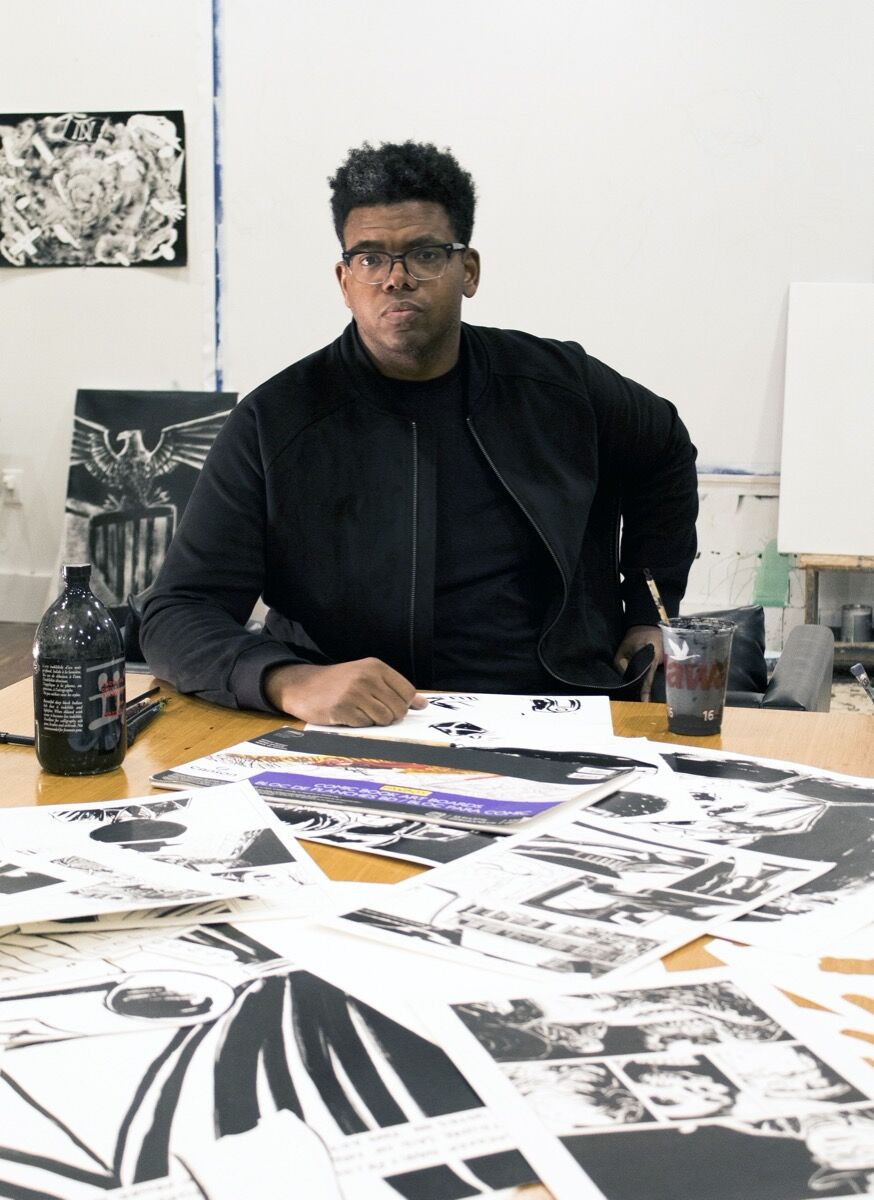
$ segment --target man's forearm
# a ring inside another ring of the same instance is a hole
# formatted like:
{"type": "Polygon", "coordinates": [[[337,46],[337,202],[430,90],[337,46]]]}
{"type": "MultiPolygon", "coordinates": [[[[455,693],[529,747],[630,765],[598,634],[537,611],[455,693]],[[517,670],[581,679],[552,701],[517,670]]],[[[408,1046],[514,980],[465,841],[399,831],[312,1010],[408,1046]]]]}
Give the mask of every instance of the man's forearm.
{"type": "Polygon", "coordinates": [[[140,641],[146,660],[153,674],[172,683],[179,691],[230,707],[270,711],[270,704],[262,692],[261,682],[266,670],[280,664],[295,661],[297,656],[281,643],[250,630],[217,605],[159,593],[146,600],[140,632],[140,641]]]}
{"type": "Polygon", "coordinates": [[[377,658],[367,658],[350,662],[329,665],[285,664],[269,669],[263,677],[263,691],[266,698],[277,710],[314,724],[345,725],[355,727],[390,724],[402,718],[410,707],[423,707],[426,701],[417,695],[414,686],[395,670],[377,658]]]}

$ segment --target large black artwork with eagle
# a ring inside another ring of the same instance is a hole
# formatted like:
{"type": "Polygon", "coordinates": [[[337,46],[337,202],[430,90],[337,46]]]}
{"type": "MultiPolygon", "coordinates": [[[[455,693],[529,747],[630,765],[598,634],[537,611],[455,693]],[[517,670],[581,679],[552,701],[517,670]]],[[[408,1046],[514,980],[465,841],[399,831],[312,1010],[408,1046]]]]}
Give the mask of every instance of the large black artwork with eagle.
{"type": "Polygon", "coordinates": [[[92,563],[92,587],[121,618],[129,596],[142,592],[156,577],[210,446],[237,398],[231,393],[86,390],[77,392],[66,504],[65,561],[87,561],[92,563]]]}

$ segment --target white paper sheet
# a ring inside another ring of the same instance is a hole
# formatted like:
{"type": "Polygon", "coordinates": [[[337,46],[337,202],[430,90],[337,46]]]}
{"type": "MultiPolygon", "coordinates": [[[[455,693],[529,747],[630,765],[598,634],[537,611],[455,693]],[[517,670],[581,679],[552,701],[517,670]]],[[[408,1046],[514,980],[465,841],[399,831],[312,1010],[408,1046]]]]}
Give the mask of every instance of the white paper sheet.
{"type": "Polygon", "coordinates": [[[635,969],[824,871],[824,865],[681,841],[666,827],[646,827],[636,834],[584,813],[573,819],[558,819],[535,835],[514,835],[477,855],[474,871],[462,860],[390,888],[381,905],[344,914],[339,926],[382,940],[399,941],[413,949],[543,980],[565,988],[635,969]]]}
{"type": "Polygon", "coordinates": [[[230,897],[244,890],[238,882],[200,876],[183,868],[131,857],[114,848],[86,844],[74,838],[68,846],[38,852],[13,851],[6,846],[0,854],[0,928],[40,921],[79,918],[116,910],[121,904],[132,910],[205,902],[217,897],[230,897]]]}
{"type": "Polygon", "coordinates": [[[298,967],[237,982],[230,1007],[204,1021],[141,1033],[90,1036],[14,1047],[4,1052],[0,1091],[3,1131],[0,1178],[15,1194],[50,1195],[56,1200],[108,1194],[131,1199],[189,1200],[191,1176],[209,1200],[255,1195],[260,1200],[283,1200],[290,1195],[326,1200],[336,1188],[345,1200],[428,1195],[502,1196],[536,1179],[497,1114],[484,1106],[439,1048],[371,1006],[298,967]],[[252,1188],[239,1189],[240,1173],[253,1155],[264,1161],[250,1162],[252,1188]],[[316,1137],[330,1160],[332,1173],[310,1138],[316,1137]]]}
{"type": "MultiPolygon", "coordinates": [[[[164,866],[190,873],[189,885],[199,885],[208,896],[207,879],[227,883],[224,894],[247,894],[260,900],[260,908],[293,916],[316,912],[326,898],[326,877],[250,785],[244,782],[217,788],[108,802],[12,809],[0,813],[0,831],[6,845],[27,846],[54,856],[90,856],[109,850],[133,872],[145,865],[164,866]]],[[[26,918],[17,917],[2,924],[23,923],[26,918]]],[[[192,914],[182,914],[190,923],[192,914]]]]}
{"type": "Polygon", "coordinates": [[[840,1047],[815,1044],[799,1035],[798,1010],[777,992],[751,980],[693,972],[680,975],[661,987],[601,989],[586,996],[529,991],[506,1003],[472,1000],[452,1007],[423,1003],[423,1018],[478,1091],[500,1112],[558,1200],[649,1200],[668,1196],[675,1200],[729,1200],[796,1200],[822,1194],[841,1196],[867,1193],[874,1176],[874,1107],[869,1078],[840,1047]]]}
{"type": "Polygon", "coordinates": [[[306,724],[306,730],[417,742],[487,748],[517,746],[548,750],[573,750],[594,734],[612,735],[612,721],[608,697],[560,695],[537,696],[477,693],[455,693],[427,697],[428,703],[424,709],[410,709],[403,719],[388,726],[347,727],[306,724]]]}
{"type": "Polygon", "coordinates": [[[717,843],[835,863],[834,869],[721,931],[728,938],[780,950],[803,954],[825,949],[839,938],[868,923],[874,910],[874,781],[766,758],[744,757],[679,745],[675,750],[662,747],[663,758],[705,813],[688,827],[689,836],[717,843]]]}

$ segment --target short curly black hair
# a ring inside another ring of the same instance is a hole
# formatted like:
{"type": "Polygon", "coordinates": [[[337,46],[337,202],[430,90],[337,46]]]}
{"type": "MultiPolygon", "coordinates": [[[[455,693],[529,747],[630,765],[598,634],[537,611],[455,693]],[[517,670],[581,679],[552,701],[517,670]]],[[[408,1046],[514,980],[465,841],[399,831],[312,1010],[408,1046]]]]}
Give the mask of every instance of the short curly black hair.
{"type": "Polygon", "coordinates": [[[332,191],[331,206],[335,230],[342,246],[345,222],[351,210],[356,207],[397,203],[410,200],[432,201],[441,204],[448,214],[454,237],[467,245],[472,235],[476,197],[473,179],[448,149],[439,150],[432,143],[419,143],[408,140],[402,143],[382,143],[377,149],[367,142],[350,150],[346,160],[329,181],[332,191]]]}

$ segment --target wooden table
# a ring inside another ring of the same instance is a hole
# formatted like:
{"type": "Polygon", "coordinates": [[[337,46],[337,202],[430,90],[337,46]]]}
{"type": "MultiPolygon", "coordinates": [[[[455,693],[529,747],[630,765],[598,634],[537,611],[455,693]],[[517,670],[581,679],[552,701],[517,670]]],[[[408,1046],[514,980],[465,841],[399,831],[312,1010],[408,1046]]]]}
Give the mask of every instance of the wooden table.
{"type": "MultiPolygon", "coordinates": [[[[165,712],[140,735],[120,768],[99,776],[60,777],[41,772],[32,748],[0,744],[0,806],[82,802],[141,796],[155,792],[148,781],[152,774],[276,728],[283,721],[275,715],[231,710],[179,694],[163,682],[161,694],[172,698],[165,712]]],[[[874,713],[805,713],[729,707],[725,714],[721,735],[693,740],[695,745],[794,761],[857,775],[874,776],[874,713]]],[[[425,869],[378,856],[308,843],[307,848],[323,869],[334,879],[393,882],[425,869]]],[[[667,734],[665,706],[656,704],[612,703],[614,731],[621,736],[643,736],[662,742],[688,743],[691,739],[667,734]]],[[[31,681],[27,679],[0,691],[0,730],[28,734],[33,732],[31,681]]],[[[157,682],[150,675],[128,675],[128,697],[133,698],[157,682]]]]}

